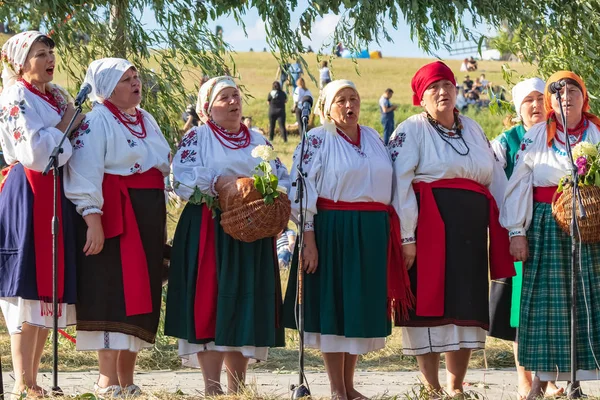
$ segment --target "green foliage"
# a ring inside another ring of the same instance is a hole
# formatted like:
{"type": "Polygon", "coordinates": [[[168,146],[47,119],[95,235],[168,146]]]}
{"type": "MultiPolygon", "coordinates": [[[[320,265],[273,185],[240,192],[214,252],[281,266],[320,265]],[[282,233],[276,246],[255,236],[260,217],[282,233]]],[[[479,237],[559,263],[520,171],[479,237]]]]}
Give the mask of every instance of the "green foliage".
{"type": "Polygon", "coordinates": [[[181,0],[144,0],[132,1],[126,0],[82,1],[46,0],[33,3],[25,0],[15,0],[3,3],[0,9],[0,20],[10,19],[15,24],[29,23],[33,27],[40,20],[57,44],[57,52],[61,59],[58,68],[66,71],[69,78],[68,85],[72,92],[77,89],[83,80],[87,67],[93,60],[105,57],[120,57],[128,59],[136,66],[145,85],[146,92],[142,106],[156,118],[166,137],[173,143],[177,140],[180,110],[186,104],[185,81],[191,79],[196,82],[200,82],[199,70],[212,75],[226,73],[227,63],[233,62],[225,56],[227,48],[208,26],[206,22],[208,16],[223,13],[230,2],[220,2],[214,6],[207,6],[205,2],[196,2],[196,7],[190,7],[190,2],[181,0]],[[159,29],[147,30],[136,15],[142,15],[146,7],[154,11],[159,29]],[[152,73],[151,68],[156,69],[156,73],[152,73]]]}
{"type": "Polygon", "coordinates": [[[598,45],[600,41],[600,0],[571,0],[567,2],[559,0],[530,0],[523,2],[524,10],[521,21],[508,21],[506,31],[493,41],[501,52],[510,52],[526,62],[535,63],[542,78],[547,78],[553,73],[559,70],[570,70],[578,74],[585,80],[591,99],[592,109],[598,111],[600,107],[600,103],[597,97],[600,92],[600,77],[598,45]]]}

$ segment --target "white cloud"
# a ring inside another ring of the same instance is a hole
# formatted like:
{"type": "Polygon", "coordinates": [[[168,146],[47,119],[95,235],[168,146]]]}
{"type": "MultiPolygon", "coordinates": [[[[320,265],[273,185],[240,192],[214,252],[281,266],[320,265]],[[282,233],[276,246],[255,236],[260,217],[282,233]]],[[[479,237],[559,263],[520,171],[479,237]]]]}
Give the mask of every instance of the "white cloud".
{"type": "Polygon", "coordinates": [[[232,43],[237,43],[251,41],[264,41],[266,37],[265,24],[261,19],[257,19],[253,26],[246,25],[246,29],[247,37],[246,35],[241,27],[235,29],[229,33],[225,31],[224,34],[224,38],[225,42],[232,43]]]}
{"type": "Polygon", "coordinates": [[[316,20],[313,26],[310,37],[305,45],[311,45],[315,51],[321,48],[324,43],[329,44],[330,40],[330,37],[333,33],[340,19],[340,15],[328,14],[321,18],[316,20]]]}

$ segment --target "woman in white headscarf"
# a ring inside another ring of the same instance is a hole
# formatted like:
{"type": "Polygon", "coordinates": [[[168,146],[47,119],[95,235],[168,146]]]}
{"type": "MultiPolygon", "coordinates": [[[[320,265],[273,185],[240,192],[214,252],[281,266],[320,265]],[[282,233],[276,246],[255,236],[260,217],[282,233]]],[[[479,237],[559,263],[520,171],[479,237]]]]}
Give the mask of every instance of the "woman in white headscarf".
{"type": "MultiPolygon", "coordinates": [[[[272,145],[261,135],[251,131],[241,123],[242,105],[240,91],[231,77],[221,76],[209,80],[200,87],[196,110],[203,125],[190,129],[181,140],[173,164],[175,191],[187,204],[179,220],[174,239],[170,265],[165,327],[165,334],[179,338],[179,353],[185,365],[202,367],[206,396],[222,394],[220,376],[223,364],[228,368],[228,393],[236,393],[243,385],[249,359],[266,360],[269,347],[284,347],[284,331],[279,319],[281,300],[281,290],[274,238],[267,238],[248,243],[236,240],[224,232],[220,224],[220,211],[216,208],[219,189],[230,179],[249,176],[260,161],[251,154],[260,145],[272,145]]],[[[289,190],[290,182],[286,167],[277,159],[270,162],[272,169],[279,179],[279,185],[289,190]]]]}
{"type": "MultiPolygon", "coordinates": [[[[490,143],[497,157],[503,165],[507,178],[511,177],[514,168],[516,155],[520,148],[524,135],[533,125],[546,120],[546,111],[544,107],[544,93],[545,83],[542,79],[535,77],[520,82],[513,87],[512,96],[515,109],[519,123],[497,137],[490,143]]],[[[517,277],[492,280],[490,292],[490,315],[489,336],[514,342],[514,352],[518,375],[518,398],[525,398],[531,389],[532,385],[532,374],[519,365],[517,358],[518,348],[516,329],[518,325],[520,289],[523,280],[519,271],[517,277]]],[[[563,389],[552,383],[548,387],[546,395],[554,395],[562,393],[563,389]]],[[[520,269],[520,264],[514,266],[520,269]]]]}
{"type": "Polygon", "coordinates": [[[98,351],[100,377],[94,389],[101,396],[138,395],[141,389],[132,382],[137,352],[143,348],[151,347],[155,340],[160,315],[163,254],[165,239],[166,209],[164,191],[164,178],[169,172],[170,148],[154,118],[139,107],[142,97],[142,88],[137,69],[125,59],[106,58],[91,62],[84,81],[92,86],[89,100],[97,102],[71,140],[73,152],[65,178],[65,194],[75,205],[82,218],[78,226],[78,255],[77,350],[98,351]]]}
{"type": "MultiPolygon", "coordinates": [[[[358,356],[385,347],[385,337],[391,333],[391,313],[394,303],[398,316],[406,316],[412,302],[407,272],[401,257],[400,226],[392,205],[392,163],[382,140],[375,129],[359,124],[361,98],[354,84],[346,80],[336,80],[326,85],[316,106],[323,125],[307,132],[305,151],[302,157],[300,144],[294,155],[293,177],[297,176],[300,164],[306,173],[304,206],[306,214],[304,222],[305,233],[302,257],[304,271],[308,274],[305,279],[305,342],[308,347],[319,349],[322,353],[330,381],[332,398],[337,399],[366,398],[354,388],[354,371],[358,356]]],[[[285,327],[295,329],[296,276],[298,267],[298,252],[295,253],[284,305],[285,327]]],[[[293,216],[298,218],[299,204],[292,203],[293,216]]],[[[296,186],[290,196],[294,199],[296,186]]]]}
{"type": "MultiPolygon", "coordinates": [[[[61,223],[58,252],[58,291],[59,310],[52,309],[52,217],[53,181],[52,172],[45,177],[41,173],[48,163],[50,154],[60,141],[74,113],[74,108],[66,91],[52,83],[55,65],[54,41],[38,31],[28,31],[13,36],[2,47],[2,77],[4,90],[0,99],[0,140],[4,157],[9,167],[2,172],[6,177],[0,188],[0,263],[2,270],[0,277],[0,304],[11,339],[12,360],[15,378],[13,393],[20,395],[27,390],[28,395],[40,395],[44,392],[37,384],[37,373],[49,327],[52,327],[54,310],[59,314],[59,328],[75,324],[76,283],[75,278],[75,239],[72,227],[75,216],[71,204],[67,201],[61,187],[59,201],[59,219],[61,223]]],[[[71,155],[72,149],[67,140],[59,159],[62,182],[62,167],[71,155]]],[[[78,125],[83,116],[79,116],[74,126],[78,125]]]]}

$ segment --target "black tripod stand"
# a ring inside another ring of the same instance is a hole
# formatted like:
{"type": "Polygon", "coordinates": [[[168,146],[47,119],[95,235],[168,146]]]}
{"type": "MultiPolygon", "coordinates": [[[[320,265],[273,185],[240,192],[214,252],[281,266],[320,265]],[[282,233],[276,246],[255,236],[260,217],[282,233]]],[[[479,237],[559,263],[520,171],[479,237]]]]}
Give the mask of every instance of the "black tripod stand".
{"type": "Polygon", "coordinates": [[[53,199],[52,236],[53,260],[53,330],[52,341],[53,355],[52,386],[51,391],[54,396],[59,396],[63,395],[62,389],[58,385],[58,289],[58,236],[60,227],[60,223],[58,219],[58,200],[61,195],[59,192],[59,155],[63,153],[63,144],[68,137],[76,118],[82,111],[81,102],[76,102],[75,114],[73,116],[59,143],[54,149],[49,157],[49,161],[42,175],[47,175],[52,169],[54,186],[53,199]]]}
{"type": "MultiPolygon", "coordinates": [[[[297,385],[291,385],[292,395],[292,399],[310,398],[310,390],[308,385],[305,381],[304,364],[304,269],[302,252],[304,245],[304,223],[305,181],[304,183],[305,174],[303,168],[303,163],[299,161],[297,169],[298,174],[294,185],[297,189],[294,201],[299,204],[298,248],[297,294],[296,320],[299,336],[299,380],[297,385]]],[[[312,106],[312,97],[309,106],[305,100],[302,109],[302,128],[304,133],[301,138],[299,160],[303,160],[305,150],[306,134],[310,112],[310,106],[312,106]]]]}

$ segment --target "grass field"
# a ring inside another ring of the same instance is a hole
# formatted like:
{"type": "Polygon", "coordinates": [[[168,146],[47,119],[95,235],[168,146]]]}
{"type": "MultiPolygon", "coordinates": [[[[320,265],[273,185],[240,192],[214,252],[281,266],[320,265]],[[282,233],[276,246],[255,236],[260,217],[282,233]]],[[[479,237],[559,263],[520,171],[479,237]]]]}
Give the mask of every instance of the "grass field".
{"type": "MultiPolygon", "coordinates": [[[[346,59],[334,59],[330,66],[334,79],[344,78],[354,81],[360,93],[362,99],[360,122],[381,132],[382,128],[379,120],[378,99],[387,87],[391,87],[395,92],[392,102],[401,105],[396,113],[396,124],[420,110],[411,105],[410,79],[416,70],[431,59],[384,58],[379,60],[362,59],[356,64],[346,59]]],[[[234,55],[236,66],[247,96],[244,106],[244,115],[252,115],[257,126],[267,131],[267,96],[276,73],[277,64],[271,53],[239,53],[234,55]]],[[[358,368],[362,370],[416,370],[415,358],[402,356],[400,329],[395,329],[385,349],[360,357],[358,368]]],[[[175,339],[166,337],[160,331],[155,349],[140,352],[139,369],[175,369],[180,367],[175,339]]],[[[255,364],[252,368],[290,374],[296,368],[298,341],[293,331],[287,331],[287,348],[270,350],[269,361],[255,364]]],[[[475,352],[471,362],[471,367],[505,367],[514,366],[511,343],[491,339],[484,356],[483,350],[475,352]]],[[[60,342],[60,370],[88,370],[97,368],[95,353],[76,353],[74,344],[61,337],[60,342]]],[[[502,131],[502,116],[494,116],[486,109],[468,111],[467,115],[479,121],[489,138],[494,137],[502,131]]],[[[478,74],[485,73],[487,79],[497,84],[502,84],[501,62],[480,62],[478,74]]],[[[0,353],[4,370],[11,370],[10,341],[5,329],[0,325],[0,353]]],[[[298,140],[296,135],[286,144],[277,137],[274,144],[285,164],[290,167],[291,157],[298,140]]],[[[323,364],[319,353],[309,349],[305,363],[308,370],[323,370],[323,364]]],[[[313,74],[318,77],[317,59],[313,53],[305,56],[313,74]]],[[[49,370],[52,362],[49,344],[42,360],[42,370],[49,370]]],[[[512,67],[519,74],[531,74],[533,67],[515,63],[512,67]]],[[[458,73],[460,60],[448,60],[448,64],[457,73],[457,77],[461,82],[465,74],[458,73]]],[[[169,230],[172,235],[178,213],[173,207],[169,230]]],[[[66,77],[59,70],[55,82],[65,85],[66,77]]],[[[308,79],[308,87],[315,96],[318,92],[315,83],[308,79]]],[[[190,75],[188,91],[194,94],[194,81],[190,75]]],[[[294,118],[289,112],[288,123],[294,122],[294,118]]],[[[0,45],[5,40],[0,34],[0,45]]],[[[69,329],[70,334],[75,334],[74,329],[69,329]]],[[[75,88],[69,88],[73,93],[75,88]]]]}

